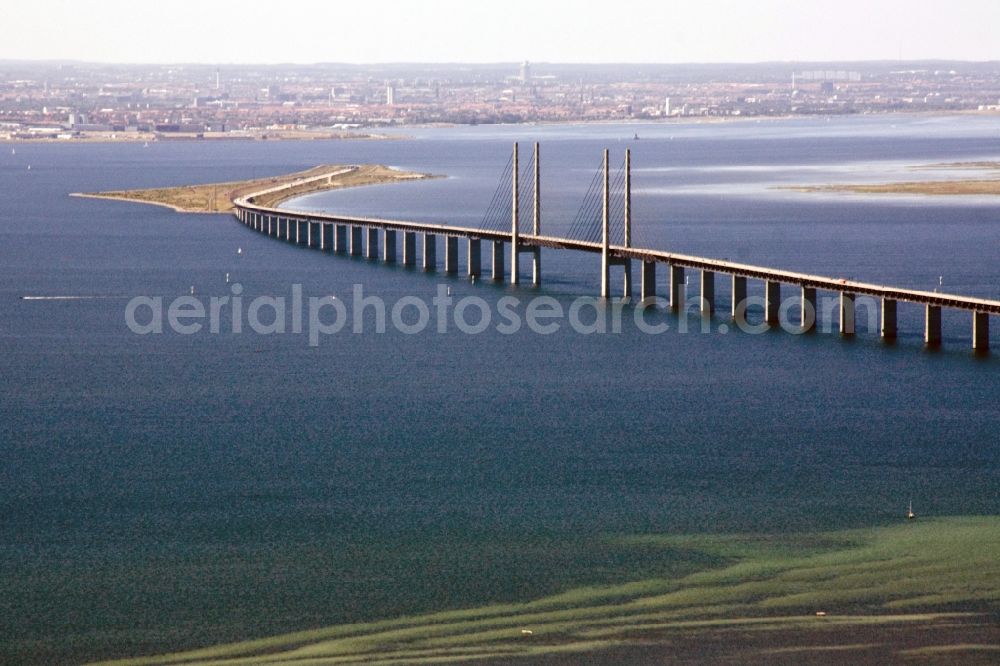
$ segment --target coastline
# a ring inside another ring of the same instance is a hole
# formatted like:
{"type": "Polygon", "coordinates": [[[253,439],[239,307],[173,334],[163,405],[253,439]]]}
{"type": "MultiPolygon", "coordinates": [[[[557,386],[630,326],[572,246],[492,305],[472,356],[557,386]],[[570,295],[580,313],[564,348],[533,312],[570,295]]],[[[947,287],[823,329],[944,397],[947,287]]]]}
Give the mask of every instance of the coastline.
{"type": "Polygon", "coordinates": [[[201,133],[176,133],[166,134],[150,132],[115,132],[111,131],[89,132],[85,131],[78,136],[62,137],[47,135],[35,137],[0,137],[0,144],[18,145],[45,144],[54,143],[59,144],[104,143],[115,144],[193,142],[264,141],[305,141],[328,140],[363,141],[386,141],[405,140],[410,137],[395,134],[340,132],[300,130],[291,131],[273,130],[245,134],[241,133],[207,132],[201,133]]]}
{"type": "Polygon", "coordinates": [[[661,663],[665,655],[699,659],[708,654],[743,663],[757,663],[784,656],[793,664],[804,656],[825,655],[831,664],[860,659],[875,652],[882,663],[914,656],[992,657],[1000,651],[1000,628],[994,619],[1000,610],[1000,563],[991,555],[1000,545],[1000,517],[959,516],[906,522],[885,527],[790,535],[642,535],[618,537],[618,542],[640,549],[680,549],[712,555],[720,560],[684,575],[574,588],[550,596],[526,601],[441,611],[364,623],[339,625],[162,655],[97,662],[102,666],[146,666],[175,663],[213,665],[248,662],[260,658],[275,664],[294,663],[305,655],[330,663],[469,662],[502,658],[523,663],[579,663],[661,663]]]}

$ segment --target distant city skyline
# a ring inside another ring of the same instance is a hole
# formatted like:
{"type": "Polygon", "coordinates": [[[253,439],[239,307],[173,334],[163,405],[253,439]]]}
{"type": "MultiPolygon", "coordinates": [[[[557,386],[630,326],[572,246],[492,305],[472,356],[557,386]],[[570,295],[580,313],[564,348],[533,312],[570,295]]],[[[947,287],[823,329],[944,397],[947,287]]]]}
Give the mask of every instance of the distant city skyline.
{"type": "Polygon", "coordinates": [[[8,29],[0,46],[0,60],[75,60],[120,63],[382,63],[391,62],[476,63],[533,61],[575,63],[737,63],[778,61],[819,62],[879,60],[1000,60],[1000,46],[993,33],[1000,20],[1000,4],[994,0],[816,0],[811,2],[707,0],[697,3],[619,1],[599,7],[560,0],[553,2],[514,0],[490,6],[452,0],[418,3],[389,0],[365,5],[302,1],[293,4],[222,1],[198,2],[183,0],[144,9],[132,2],[109,0],[98,5],[61,0],[13,4],[0,12],[8,29]]]}

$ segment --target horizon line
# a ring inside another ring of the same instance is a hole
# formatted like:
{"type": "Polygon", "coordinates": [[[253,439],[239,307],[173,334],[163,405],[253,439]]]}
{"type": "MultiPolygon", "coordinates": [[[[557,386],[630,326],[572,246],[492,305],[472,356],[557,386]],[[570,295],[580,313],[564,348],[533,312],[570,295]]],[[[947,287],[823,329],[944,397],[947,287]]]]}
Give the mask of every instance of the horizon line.
{"type": "Polygon", "coordinates": [[[577,66],[738,66],[843,64],[847,65],[870,64],[944,63],[959,64],[1000,64],[1000,58],[983,60],[958,59],[942,57],[903,59],[783,60],[713,61],[567,61],[545,60],[433,61],[406,60],[390,61],[256,61],[126,61],[94,60],[74,58],[12,58],[0,57],[0,64],[73,64],[139,66],[349,66],[357,67],[374,66],[508,66],[528,62],[534,65],[577,66]]]}

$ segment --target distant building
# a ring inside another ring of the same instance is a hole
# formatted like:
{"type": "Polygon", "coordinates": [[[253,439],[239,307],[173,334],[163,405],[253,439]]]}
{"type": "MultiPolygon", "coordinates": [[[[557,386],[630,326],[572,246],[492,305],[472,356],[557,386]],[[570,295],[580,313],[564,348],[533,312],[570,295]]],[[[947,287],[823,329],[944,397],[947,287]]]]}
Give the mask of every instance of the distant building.
{"type": "Polygon", "coordinates": [[[395,91],[394,86],[388,85],[386,89],[386,101],[387,105],[392,106],[395,104],[395,91]]]}
{"type": "Polygon", "coordinates": [[[520,70],[519,78],[522,83],[528,83],[531,79],[531,67],[529,62],[526,60],[521,63],[520,70]]]}
{"type": "Polygon", "coordinates": [[[665,99],[663,112],[664,116],[671,116],[671,97],[666,97],[665,99]]]}

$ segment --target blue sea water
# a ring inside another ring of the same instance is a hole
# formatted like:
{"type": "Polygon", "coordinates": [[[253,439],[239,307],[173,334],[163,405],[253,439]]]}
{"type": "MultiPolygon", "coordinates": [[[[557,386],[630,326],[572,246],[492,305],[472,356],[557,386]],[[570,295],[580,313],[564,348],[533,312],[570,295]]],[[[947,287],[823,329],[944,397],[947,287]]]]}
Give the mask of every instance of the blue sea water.
{"type": "Polygon", "coordinates": [[[985,198],[939,199],[813,194],[774,189],[780,186],[966,176],[968,172],[913,170],[919,165],[1000,159],[1000,120],[987,117],[932,118],[899,116],[701,124],[524,126],[417,129],[390,141],[18,145],[16,155],[0,151],[0,493],[0,661],[54,663],[162,651],[337,623],[536,596],[577,585],[680,571],[700,563],[681,553],[627,551],[606,537],[639,532],[786,532],[880,525],[897,520],[910,498],[921,515],[996,514],[1000,508],[1000,369],[995,358],[970,354],[968,314],[946,312],[943,350],[923,350],[920,308],[900,305],[900,342],[885,346],[870,332],[858,336],[720,333],[721,313],[708,333],[679,334],[676,316],[658,313],[674,330],[653,337],[626,323],[620,333],[582,335],[563,326],[553,335],[449,332],[336,334],[311,347],[304,334],[219,333],[136,335],[125,326],[125,305],[133,296],[227,295],[238,281],[247,301],[259,295],[287,295],[295,283],[308,295],[349,295],[355,284],[391,303],[410,295],[430,301],[441,284],[494,305],[501,297],[551,296],[563,304],[598,291],[597,257],[545,252],[541,289],[469,281],[302,249],[255,234],[226,216],[176,214],[168,209],[66,196],[72,192],[233,180],[305,169],[316,164],[375,162],[447,176],[440,179],[316,194],[286,206],[477,226],[514,142],[542,141],[543,229],[554,236],[568,229],[606,146],[617,165],[626,146],[633,150],[636,244],[828,275],[1000,299],[1000,204],[985,198]],[[24,300],[25,296],[95,296],[80,300],[24,300]]]}

